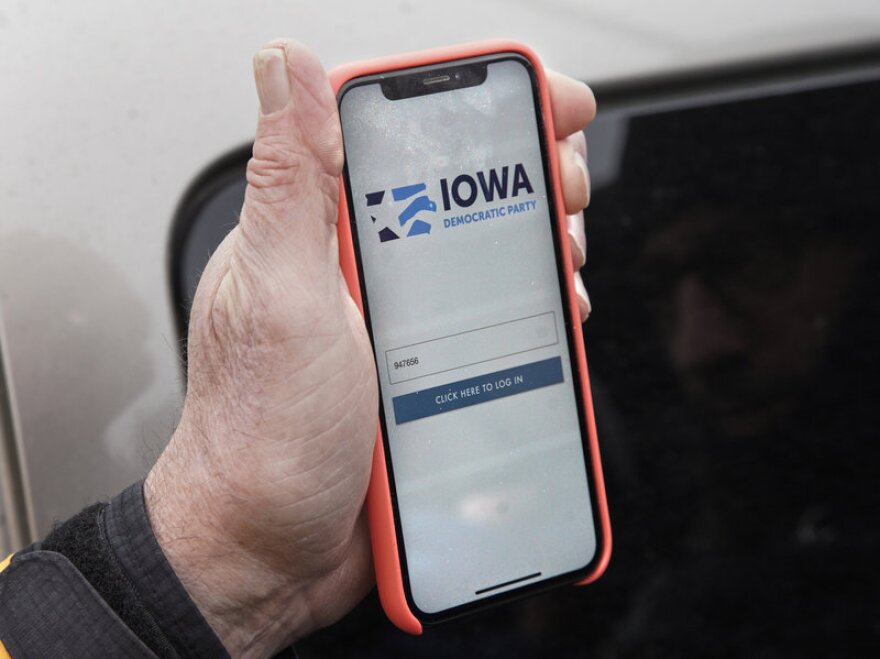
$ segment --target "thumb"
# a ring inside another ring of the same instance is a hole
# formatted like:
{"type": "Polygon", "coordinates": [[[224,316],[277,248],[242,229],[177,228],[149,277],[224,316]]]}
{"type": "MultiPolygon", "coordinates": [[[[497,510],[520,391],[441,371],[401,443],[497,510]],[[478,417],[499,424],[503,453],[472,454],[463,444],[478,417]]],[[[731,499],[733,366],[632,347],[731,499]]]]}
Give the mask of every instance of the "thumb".
{"type": "Polygon", "coordinates": [[[307,334],[306,323],[318,323],[332,313],[346,312],[347,301],[343,298],[336,235],[337,208],[343,157],[341,129],[334,96],[323,66],[308,48],[292,40],[271,41],[254,58],[254,74],[261,107],[252,157],[247,166],[247,188],[238,226],[233,230],[209,262],[201,279],[191,311],[190,344],[193,354],[221,339],[229,339],[234,350],[236,341],[255,341],[307,334]]]}
{"type": "Polygon", "coordinates": [[[240,225],[244,246],[256,250],[255,261],[267,261],[274,271],[283,263],[315,266],[319,263],[335,265],[335,224],[343,156],[342,136],[335,99],[325,71],[315,55],[306,47],[292,40],[276,40],[266,45],[254,58],[254,74],[260,102],[260,115],[253,152],[247,171],[248,185],[240,225]]]}

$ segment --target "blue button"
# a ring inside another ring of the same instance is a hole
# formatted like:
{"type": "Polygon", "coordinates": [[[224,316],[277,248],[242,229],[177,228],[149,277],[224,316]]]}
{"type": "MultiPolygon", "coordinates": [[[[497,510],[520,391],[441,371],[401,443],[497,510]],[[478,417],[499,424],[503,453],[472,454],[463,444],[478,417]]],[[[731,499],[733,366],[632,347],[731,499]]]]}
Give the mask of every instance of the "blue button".
{"type": "Polygon", "coordinates": [[[446,412],[483,403],[562,382],[563,378],[561,358],[555,357],[506,369],[395,397],[392,400],[396,423],[400,424],[446,412]]]}

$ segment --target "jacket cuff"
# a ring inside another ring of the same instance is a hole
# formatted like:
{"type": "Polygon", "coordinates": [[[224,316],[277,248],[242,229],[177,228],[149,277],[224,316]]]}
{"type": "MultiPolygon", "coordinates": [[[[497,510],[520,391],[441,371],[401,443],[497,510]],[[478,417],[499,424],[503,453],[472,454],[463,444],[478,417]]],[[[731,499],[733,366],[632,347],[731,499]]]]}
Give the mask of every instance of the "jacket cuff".
{"type": "Polygon", "coordinates": [[[0,649],[0,656],[23,657],[126,657],[132,659],[155,659],[164,655],[154,653],[119,616],[66,556],[54,551],[42,551],[37,544],[15,554],[0,578],[0,649]]]}
{"type": "Polygon", "coordinates": [[[182,659],[196,659],[200,657],[228,658],[228,653],[189,595],[169,564],[152,530],[146,508],[143,491],[143,482],[137,482],[115,497],[106,509],[103,517],[105,537],[119,565],[138,594],[141,603],[182,659]]]}

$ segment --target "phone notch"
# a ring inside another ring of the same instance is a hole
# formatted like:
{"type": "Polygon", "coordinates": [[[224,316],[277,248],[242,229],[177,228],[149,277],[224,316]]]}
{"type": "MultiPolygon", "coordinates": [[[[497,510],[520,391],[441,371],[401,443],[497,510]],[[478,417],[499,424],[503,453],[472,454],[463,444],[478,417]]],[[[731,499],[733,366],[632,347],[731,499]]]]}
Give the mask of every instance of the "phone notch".
{"type": "Polygon", "coordinates": [[[380,84],[384,96],[390,100],[398,100],[471,87],[478,86],[485,82],[488,71],[488,66],[486,62],[472,62],[456,66],[440,65],[389,76],[382,80],[380,84]]]}

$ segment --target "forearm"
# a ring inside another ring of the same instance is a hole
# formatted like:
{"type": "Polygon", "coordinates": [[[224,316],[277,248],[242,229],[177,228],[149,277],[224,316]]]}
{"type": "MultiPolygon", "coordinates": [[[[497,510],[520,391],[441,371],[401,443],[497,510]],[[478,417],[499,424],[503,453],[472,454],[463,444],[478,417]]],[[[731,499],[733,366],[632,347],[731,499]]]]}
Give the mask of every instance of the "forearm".
{"type": "Polygon", "coordinates": [[[222,644],[172,570],[154,536],[144,506],[140,482],[117,496],[111,503],[91,506],[58,527],[44,540],[16,554],[0,578],[0,637],[11,656],[55,656],[53,648],[64,647],[74,656],[187,657],[228,657],[222,644]]]}

